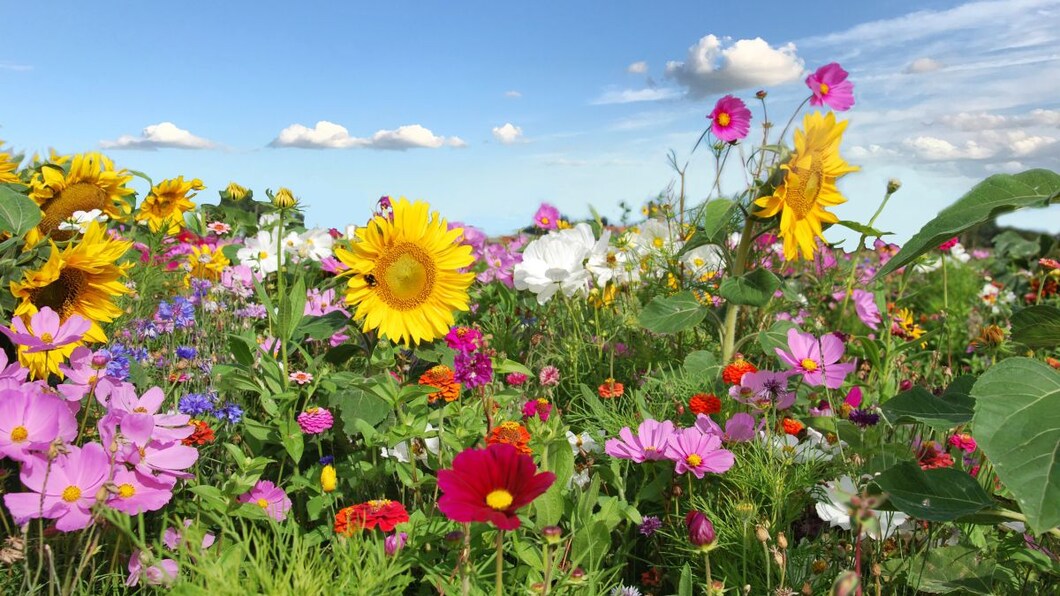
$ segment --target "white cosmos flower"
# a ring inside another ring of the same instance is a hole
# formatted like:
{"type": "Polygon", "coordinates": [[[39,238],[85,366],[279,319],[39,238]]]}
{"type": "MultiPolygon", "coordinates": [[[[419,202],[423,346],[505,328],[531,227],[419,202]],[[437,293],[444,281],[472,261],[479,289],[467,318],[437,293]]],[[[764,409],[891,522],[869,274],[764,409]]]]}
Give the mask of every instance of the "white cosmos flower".
{"type": "Polygon", "coordinates": [[[769,441],[769,445],[774,454],[782,459],[790,458],[795,463],[823,462],[830,461],[840,453],[840,443],[845,447],[845,442],[838,442],[834,445],[829,443],[821,433],[811,428],[806,428],[806,438],[800,441],[797,437],[787,434],[771,436],[769,441]]]}
{"type": "Polygon", "coordinates": [[[724,269],[724,258],[720,247],[710,244],[697,247],[687,252],[681,257],[681,261],[695,278],[712,273],[717,273],[724,269]]]}
{"type": "MultiPolygon", "coordinates": [[[[860,492],[850,476],[844,475],[836,480],[825,483],[825,489],[821,499],[815,505],[818,516],[832,527],[838,527],[845,530],[851,530],[850,507],[849,502],[852,495],[856,495],[860,492]]],[[[865,533],[871,537],[878,540],[887,538],[909,519],[908,515],[899,512],[872,510],[879,523],[879,528],[872,528],[865,533]]]]}
{"type": "MultiPolygon", "coordinates": [[[[427,459],[427,453],[435,455],[439,452],[439,440],[437,436],[425,439],[419,439],[415,440],[412,448],[412,453],[418,461],[425,462],[427,459]]],[[[381,457],[394,459],[400,463],[410,463],[410,450],[408,441],[399,442],[393,449],[381,448],[381,457]]],[[[428,423],[425,430],[428,433],[436,430],[432,425],[428,423]]]]}
{"type": "Polygon", "coordinates": [[[300,245],[298,253],[300,257],[310,259],[318,262],[333,255],[332,250],[334,240],[328,230],[323,228],[313,228],[300,235],[300,245]]]}
{"type": "MultiPolygon", "coordinates": [[[[588,432],[583,432],[580,434],[576,434],[568,430],[565,434],[575,456],[582,452],[588,454],[599,453],[602,451],[599,444],[593,436],[588,432]]],[[[603,430],[598,432],[601,437],[603,434],[603,430]]]]}
{"type": "Polygon", "coordinates": [[[245,239],[243,248],[237,250],[237,257],[241,263],[246,265],[254,271],[265,274],[276,272],[278,268],[277,241],[275,234],[263,230],[258,232],[256,236],[245,239]]]}
{"type": "Polygon", "coordinates": [[[606,249],[610,235],[606,230],[599,240],[595,238],[589,225],[580,223],[572,228],[552,232],[529,243],[523,251],[523,260],[513,268],[514,283],[517,290],[529,290],[536,294],[539,305],[547,303],[557,291],[562,291],[565,296],[587,295],[591,277],[585,263],[591,259],[599,259],[606,249]]]}
{"type": "Polygon", "coordinates": [[[93,209],[87,212],[82,210],[74,211],[69,218],[58,225],[58,230],[69,231],[75,231],[79,233],[84,233],[90,223],[94,221],[102,223],[110,219],[99,209],[93,209]]]}
{"type": "Polygon", "coordinates": [[[656,219],[650,219],[638,226],[638,232],[633,238],[636,252],[642,256],[646,256],[650,254],[673,254],[680,250],[684,243],[681,239],[679,229],[666,220],[656,219]]]}

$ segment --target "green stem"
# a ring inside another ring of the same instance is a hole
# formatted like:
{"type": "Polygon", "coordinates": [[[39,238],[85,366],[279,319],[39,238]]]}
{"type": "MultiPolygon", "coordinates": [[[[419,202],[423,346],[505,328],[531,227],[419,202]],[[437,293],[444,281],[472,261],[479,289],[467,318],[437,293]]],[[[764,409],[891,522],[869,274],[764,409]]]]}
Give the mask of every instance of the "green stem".
{"type": "MultiPolygon", "coordinates": [[[[279,214],[277,233],[277,300],[278,314],[282,315],[286,299],[284,266],[283,240],[284,222],[286,210],[281,208],[279,214]]],[[[286,338],[276,337],[280,344],[281,354],[283,364],[282,381],[286,390],[290,382],[288,377],[290,373],[286,338]]],[[[277,328],[278,335],[284,335],[286,330],[282,328],[277,328]]]]}
{"type": "Polygon", "coordinates": [[[504,530],[498,530],[496,541],[496,563],[495,586],[495,592],[496,596],[504,596],[503,581],[503,540],[504,530]]]}
{"type": "Polygon", "coordinates": [[[704,552],[705,571],[707,584],[707,594],[713,594],[713,584],[709,554],[709,552],[704,552]]]}
{"type": "MultiPolygon", "coordinates": [[[[722,363],[727,364],[731,361],[734,352],[736,329],[739,308],[737,304],[730,302],[727,306],[724,327],[722,354],[722,363]]],[[[753,237],[752,233],[754,223],[750,215],[746,215],[744,224],[732,269],[732,277],[737,278],[745,272],[747,258],[753,237]]]]}

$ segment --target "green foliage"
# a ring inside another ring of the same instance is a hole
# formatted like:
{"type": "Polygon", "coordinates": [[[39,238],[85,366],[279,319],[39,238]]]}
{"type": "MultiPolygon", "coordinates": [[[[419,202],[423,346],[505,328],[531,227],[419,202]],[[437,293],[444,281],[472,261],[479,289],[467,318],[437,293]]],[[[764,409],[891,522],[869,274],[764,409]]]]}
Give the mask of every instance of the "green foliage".
{"type": "Polygon", "coordinates": [[[1011,319],[1012,331],[1012,339],[1032,349],[1049,349],[1060,346],[1060,308],[1048,305],[1034,305],[1020,310],[1013,314],[1011,319]]]}
{"type": "Polygon", "coordinates": [[[677,333],[692,328],[701,322],[707,316],[707,309],[700,304],[691,292],[685,291],[669,297],[656,297],[645,307],[640,316],[640,322],[643,327],[655,333],[668,334],[677,333]]]}
{"type": "Polygon", "coordinates": [[[721,296],[732,303],[759,307],[764,306],[771,300],[775,291],[779,288],[781,283],[778,277],[767,269],[756,269],[738,278],[727,277],[722,283],[720,289],[721,296]]]}
{"type": "Polygon", "coordinates": [[[952,521],[978,512],[992,505],[990,497],[970,475],[960,470],[945,468],[930,470],[921,470],[920,466],[912,462],[902,462],[875,478],[874,482],[888,495],[891,503],[899,510],[919,518],[934,521],[952,521]]]}
{"type": "Polygon", "coordinates": [[[24,195],[14,191],[8,185],[0,184],[0,230],[7,232],[15,236],[20,236],[37,225],[42,220],[42,212],[35,202],[24,195]]]}

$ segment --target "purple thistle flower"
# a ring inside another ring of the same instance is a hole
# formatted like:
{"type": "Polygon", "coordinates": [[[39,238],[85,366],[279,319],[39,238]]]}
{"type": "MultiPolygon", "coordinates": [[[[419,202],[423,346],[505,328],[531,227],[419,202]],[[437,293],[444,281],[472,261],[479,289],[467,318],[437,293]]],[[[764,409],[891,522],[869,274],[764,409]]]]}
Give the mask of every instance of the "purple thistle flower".
{"type": "Polygon", "coordinates": [[[642,522],[638,528],[639,533],[647,537],[651,536],[662,527],[662,522],[660,518],[656,516],[652,516],[644,516],[642,522]]]}

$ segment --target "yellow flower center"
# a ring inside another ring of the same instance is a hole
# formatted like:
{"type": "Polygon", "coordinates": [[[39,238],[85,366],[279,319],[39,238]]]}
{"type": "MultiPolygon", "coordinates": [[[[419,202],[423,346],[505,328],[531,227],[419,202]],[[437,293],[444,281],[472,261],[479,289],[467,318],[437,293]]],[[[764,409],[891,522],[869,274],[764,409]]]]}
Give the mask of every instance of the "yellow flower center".
{"type": "Polygon", "coordinates": [[[11,431],[10,436],[11,441],[17,443],[21,442],[27,439],[28,435],[27,429],[23,426],[17,426],[11,431]]]}
{"type": "Polygon", "coordinates": [[[266,251],[260,251],[258,255],[259,260],[261,260],[265,259],[269,257],[269,253],[266,251]]]}
{"type": "Polygon", "coordinates": [[[433,290],[436,278],[437,268],[431,256],[420,247],[412,243],[403,243],[381,256],[373,271],[377,281],[376,290],[381,300],[396,310],[411,310],[425,303],[433,290]]]}
{"type": "Polygon", "coordinates": [[[697,467],[702,464],[702,458],[697,454],[693,453],[686,456],[685,460],[688,465],[692,467],[697,467]]]}
{"type": "Polygon", "coordinates": [[[62,500],[66,502],[71,503],[76,501],[80,499],[82,492],[80,488],[72,485],[65,488],[61,495],[62,500]]]}
{"type": "Polygon", "coordinates": [[[133,411],[137,413],[146,413],[147,409],[143,406],[139,406],[133,409],[133,411]]]}
{"type": "Polygon", "coordinates": [[[506,490],[500,488],[489,493],[486,497],[486,502],[488,506],[495,510],[501,511],[506,509],[513,503],[513,496],[506,490]]]}
{"type": "Polygon", "coordinates": [[[58,279],[45,286],[30,290],[30,302],[39,309],[46,306],[51,308],[64,320],[71,314],[87,286],[87,277],[85,273],[68,265],[60,271],[58,279]]]}
{"type": "Polygon", "coordinates": [[[264,498],[261,498],[257,499],[256,504],[263,509],[265,509],[269,506],[269,502],[265,499],[264,498]]]}
{"type": "Polygon", "coordinates": [[[643,451],[646,452],[656,452],[658,451],[657,447],[650,445],[643,447],[643,451]]]}
{"type": "Polygon", "coordinates": [[[89,212],[96,208],[106,213],[108,206],[108,196],[105,190],[94,184],[83,182],[78,182],[67,187],[53,196],[42,205],[43,217],[38,225],[38,229],[42,235],[49,235],[59,240],[70,239],[73,235],[72,231],[60,232],[58,228],[60,224],[70,219],[76,211],[89,212]]]}
{"type": "Polygon", "coordinates": [[[128,483],[124,483],[118,487],[118,494],[122,499],[127,499],[135,495],[136,491],[134,486],[128,483]]]}
{"type": "Polygon", "coordinates": [[[827,95],[830,91],[830,87],[825,83],[820,83],[819,88],[821,94],[823,95],[827,95]]]}
{"type": "Polygon", "coordinates": [[[546,216],[542,216],[540,219],[540,223],[543,225],[549,225],[550,223],[550,218],[546,216]]]}
{"type": "Polygon", "coordinates": [[[664,240],[661,237],[657,237],[653,239],[652,243],[654,247],[659,249],[663,248],[664,244],[664,240]]]}
{"type": "Polygon", "coordinates": [[[817,362],[809,358],[804,358],[800,363],[801,367],[805,370],[809,372],[814,372],[819,368],[817,362]]]}
{"type": "Polygon", "coordinates": [[[726,112],[722,112],[716,116],[716,120],[719,126],[726,127],[730,125],[731,119],[730,115],[726,112]]]}
{"type": "Polygon", "coordinates": [[[53,335],[50,333],[46,333],[41,334],[40,339],[45,343],[51,343],[54,339],[53,335]]]}

